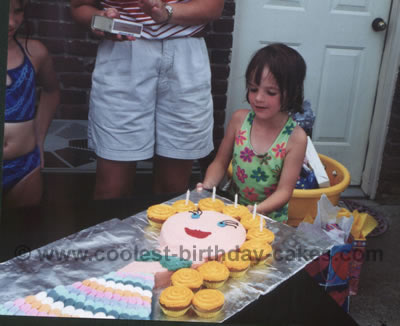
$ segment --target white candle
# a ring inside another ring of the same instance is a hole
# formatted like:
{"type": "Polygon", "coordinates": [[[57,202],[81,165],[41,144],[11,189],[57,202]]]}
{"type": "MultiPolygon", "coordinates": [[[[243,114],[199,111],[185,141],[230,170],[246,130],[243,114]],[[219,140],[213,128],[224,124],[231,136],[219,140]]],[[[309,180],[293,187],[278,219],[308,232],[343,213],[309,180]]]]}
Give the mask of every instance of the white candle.
{"type": "Polygon", "coordinates": [[[262,232],[263,228],[263,217],[260,216],[260,232],[262,232]]]}
{"type": "Polygon", "coordinates": [[[253,219],[255,219],[257,207],[257,204],[255,204],[253,210],[253,219]]]}
{"type": "Polygon", "coordinates": [[[235,194],[234,207],[237,208],[238,196],[238,194],[235,194]]]}
{"type": "Polygon", "coordinates": [[[214,185],[212,195],[212,201],[215,201],[216,192],[216,188],[214,185]]]}
{"type": "Polygon", "coordinates": [[[190,195],[190,190],[187,190],[186,196],[185,205],[188,205],[188,203],[190,195]]]}

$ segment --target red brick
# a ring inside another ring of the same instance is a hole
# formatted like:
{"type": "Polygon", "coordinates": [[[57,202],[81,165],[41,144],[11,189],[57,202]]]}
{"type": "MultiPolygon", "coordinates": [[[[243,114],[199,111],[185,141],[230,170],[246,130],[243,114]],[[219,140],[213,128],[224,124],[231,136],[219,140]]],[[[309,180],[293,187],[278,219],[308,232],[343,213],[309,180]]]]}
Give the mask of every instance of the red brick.
{"type": "Polygon", "coordinates": [[[59,119],[78,120],[87,120],[88,118],[88,106],[86,105],[61,105],[59,108],[59,119]]]}
{"type": "Polygon", "coordinates": [[[227,49],[231,49],[232,47],[232,35],[228,34],[209,34],[206,38],[206,42],[208,47],[210,48],[227,49]]]}
{"type": "Polygon", "coordinates": [[[83,105],[87,103],[87,94],[85,91],[71,90],[62,90],[61,93],[61,98],[60,102],[63,104],[83,105]]]}
{"type": "Polygon", "coordinates": [[[219,126],[224,126],[225,120],[225,111],[214,111],[214,124],[215,124],[219,126]]]}
{"type": "Polygon", "coordinates": [[[228,79],[230,71],[230,69],[228,65],[220,65],[212,64],[211,67],[212,75],[212,79],[228,79]]]}
{"type": "Polygon", "coordinates": [[[213,95],[214,110],[225,110],[227,102],[227,98],[226,95],[215,95],[214,97],[213,95]]]}
{"type": "Polygon", "coordinates": [[[39,33],[43,36],[48,37],[59,38],[61,35],[65,39],[77,38],[80,39],[86,39],[86,31],[84,30],[78,25],[74,23],[49,22],[46,21],[40,21],[39,26],[39,33]]]}
{"type": "Polygon", "coordinates": [[[219,50],[213,49],[211,52],[211,62],[214,64],[229,64],[231,60],[231,50],[219,50]]]}
{"type": "Polygon", "coordinates": [[[86,65],[82,59],[75,57],[71,57],[57,56],[53,58],[56,71],[61,72],[81,72],[85,71],[85,69],[86,65]]]}
{"type": "Polygon", "coordinates": [[[58,3],[53,1],[54,2],[44,3],[46,4],[40,3],[35,3],[33,2],[28,6],[26,15],[28,19],[43,19],[48,20],[59,21],[60,17],[59,12],[60,12],[58,3]]]}
{"type": "Polygon", "coordinates": [[[213,31],[217,33],[232,33],[234,28],[234,23],[233,19],[222,19],[215,21],[213,24],[213,31]]]}
{"type": "Polygon", "coordinates": [[[83,41],[73,40],[69,40],[67,43],[67,53],[72,55],[76,55],[86,57],[95,57],[97,53],[97,44],[95,43],[91,43],[83,41]]]}
{"type": "Polygon", "coordinates": [[[60,39],[41,39],[41,40],[45,45],[48,49],[51,54],[64,54],[66,45],[66,43],[64,40],[60,39]]]}
{"type": "Polygon", "coordinates": [[[79,74],[69,73],[67,74],[61,74],[60,79],[61,83],[65,90],[66,89],[71,88],[86,89],[90,89],[91,87],[91,75],[87,74],[79,74]]]}
{"type": "Polygon", "coordinates": [[[219,80],[217,81],[212,81],[212,93],[216,95],[218,95],[225,94],[227,91],[227,81],[225,80],[219,80]]]}

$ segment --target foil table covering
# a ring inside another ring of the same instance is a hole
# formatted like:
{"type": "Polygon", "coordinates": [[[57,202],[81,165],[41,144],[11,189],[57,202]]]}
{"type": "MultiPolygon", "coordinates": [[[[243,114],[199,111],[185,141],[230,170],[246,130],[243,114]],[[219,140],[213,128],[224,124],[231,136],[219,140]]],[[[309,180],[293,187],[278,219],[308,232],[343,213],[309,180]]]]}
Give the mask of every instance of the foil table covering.
{"type": "MultiPolygon", "coordinates": [[[[158,248],[159,229],[149,226],[145,210],[122,221],[118,219],[113,219],[81,231],[26,254],[0,264],[0,284],[1,292],[0,305],[14,299],[31,295],[62,285],[66,285],[106,274],[120,269],[139,257],[142,252],[158,248]]],[[[153,297],[151,320],[199,321],[222,322],[232,316],[263,295],[268,293],[307,265],[310,261],[326,252],[334,245],[329,239],[312,237],[291,227],[267,218],[267,227],[275,233],[275,240],[272,245],[275,254],[267,260],[266,265],[251,267],[247,273],[241,279],[234,279],[230,278],[220,290],[225,294],[225,306],[219,315],[212,319],[202,319],[198,317],[191,311],[182,317],[172,318],[165,316],[158,305],[158,300],[161,289],[154,290],[153,297]]],[[[212,196],[207,190],[199,193],[192,191],[189,199],[196,203],[201,199],[212,196]]],[[[177,200],[186,198],[184,194],[165,203],[170,204],[177,200]]],[[[216,196],[227,204],[234,204],[224,197],[216,196]]]]}
{"type": "MultiPolygon", "coordinates": [[[[328,237],[311,237],[307,234],[294,228],[268,218],[266,218],[266,227],[275,233],[275,239],[272,244],[274,255],[267,260],[265,265],[251,267],[243,277],[239,279],[230,278],[219,290],[225,294],[225,303],[223,309],[214,319],[202,319],[196,316],[191,310],[183,316],[178,318],[172,318],[164,315],[157,303],[162,289],[153,290],[153,305],[152,320],[182,321],[196,321],[223,322],[262,296],[272,291],[279,285],[302,269],[311,261],[331,249],[334,244],[328,237]]],[[[158,239],[160,230],[149,225],[146,212],[145,211],[123,220],[131,226],[137,239],[141,239],[135,246],[135,250],[139,253],[158,248],[158,239]]],[[[200,199],[211,197],[211,193],[207,191],[198,192],[193,190],[190,194],[190,200],[197,204],[200,199]]],[[[185,199],[185,194],[164,203],[172,205],[174,201],[185,199]]],[[[227,205],[233,204],[233,202],[217,195],[216,198],[221,199],[227,205]]]]}

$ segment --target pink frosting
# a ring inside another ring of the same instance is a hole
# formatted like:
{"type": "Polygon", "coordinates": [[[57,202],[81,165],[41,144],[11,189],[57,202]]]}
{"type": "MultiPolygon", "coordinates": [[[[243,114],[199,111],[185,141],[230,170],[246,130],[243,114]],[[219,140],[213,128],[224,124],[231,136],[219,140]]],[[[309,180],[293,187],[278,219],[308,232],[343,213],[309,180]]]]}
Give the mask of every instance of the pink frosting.
{"type": "Polygon", "coordinates": [[[201,262],[229,251],[238,249],[243,243],[246,237],[246,231],[242,224],[235,219],[222,213],[211,211],[203,211],[199,218],[193,218],[191,212],[185,212],[176,214],[166,220],[162,226],[159,241],[162,248],[162,252],[167,252],[165,248],[182,258],[191,260],[194,262],[201,262]]]}
{"type": "Polygon", "coordinates": [[[24,304],[19,307],[20,310],[26,313],[30,310],[32,309],[31,305],[27,303],[24,304]]]}
{"type": "Polygon", "coordinates": [[[82,283],[80,282],[76,282],[71,285],[77,289],[79,289],[82,285],[82,283]]]}
{"type": "Polygon", "coordinates": [[[14,306],[18,307],[22,306],[25,302],[26,301],[22,298],[18,298],[20,299],[16,299],[14,302],[14,306]]]}
{"type": "Polygon", "coordinates": [[[34,309],[31,309],[26,312],[28,314],[26,315],[33,316],[37,316],[39,312],[38,310],[33,308],[34,309]]]}

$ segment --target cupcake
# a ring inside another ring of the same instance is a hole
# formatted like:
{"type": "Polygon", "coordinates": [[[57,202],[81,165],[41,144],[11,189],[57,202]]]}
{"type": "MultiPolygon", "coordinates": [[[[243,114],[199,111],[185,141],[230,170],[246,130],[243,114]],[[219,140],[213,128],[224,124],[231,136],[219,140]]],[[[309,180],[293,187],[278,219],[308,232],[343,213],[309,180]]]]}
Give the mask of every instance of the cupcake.
{"type": "Polygon", "coordinates": [[[176,213],[175,209],[168,205],[164,204],[159,204],[151,206],[150,206],[147,211],[147,216],[150,223],[152,225],[156,227],[161,227],[162,225],[168,218],[176,213]]]}
{"type": "Polygon", "coordinates": [[[186,204],[186,200],[178,200],[173,203],[172,207],[177,213],[189,211],[196,210],[196,208],[195,204],[191,201],[189,199],[188,204],[186,204]]]}
{"type": "Polygon", "coordinates": [[[223,264],[219,262],[215,261],[210,261],[205,263],[198,267],[198,270],[203,277],[204,281],[204,285],[208,288],[218,288],[222,286],[228,278],[230,273],[227,267],[223,264]]]}
{"type": "Polygon", "coordinates": [[[264,218],[260,217],[257,213],[254,219],[253,216],[249,211],[249,213],[242,217],[240,221],[243,226],[246,230],[248,230],[252,228],[260,227],[260,218],[262,218],[263,219],[262,223],[263,227],[264,227],[266,223],[264,218]]]}
{"type": "Polygon", "coordinates": [[[246,239],[248,240],[255,239],[263,240],[267,242],[267,243],[271,243],[274,241],[275,237],[274,233],[270,230],[266,228],[263,228],[261,232],[259,227],[255,227],[250,229],[249,229],[246,235],[246,239]]]}
{"type": "Polygon", "coordinates": [[[204,199],[199,200],[198,204],[198,208],[203,211],[215,211],[223,213],[222,212],[224,206],[225,206],[222,200],[218,199],[206,198],[202,198],[204,199]]]}
{"type": "Polygon", "coordinates": [[[238,278],[244,275],[250,266],[250,259],[246,259],[246,257],[244,257],[243,253],[235,251],[232,251],[227,253],[222,256],[221,261],[229,270],[230,274],[230,277],[234,278],[238,278]]]}
{"type": "Polygon", "coordinates": [[[183,286],[187,287],[193,291],[194,292],[195,292],[199,290],[203,284],[203,277],[200,273],[200,272],[192,268],[182,268],[177,271],[173,273],[171,277],[172,285],[183,286]]]}
{"type": "Polygon", "coordinates": [[[183,316],[187,312],[191,305],[191,302],[193,298],[193,292],[189,288],[182,286],[170,286],[163,290],[160,295],[159,299],[159,303],[163,312],[168,316],[172,317],[176,317],[183,316]]]}
{"type": "Polygon", "coordinates": [[[192,303],[193,309],[198,316],[204,318],[212,318],[216,316],[221,310],[224,304],[224,295],[220,291],[213,289],[202,289],[195,294],[193,298],[192,303]]]}
{"type": "Polygon", "coordinates": [[[224,206],[223,209],[222,213],[232,217],[238,220],[241,220],[241,218],[249,213],[248,207],[241,205],[238,204],[236,208],[234,205],[224,206]]]}
{"type": "Polygon", "coordinates": [[[272,247],[265,241],[257,239],[252,239],[244,242],[240,248],[240,251],[244,254],[244,258],[246,259],[250,259],[251,263],[251,265],[256,265],[264,263],[268,257],[269,257],[272,251],[272,247]]]}

